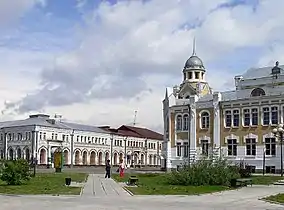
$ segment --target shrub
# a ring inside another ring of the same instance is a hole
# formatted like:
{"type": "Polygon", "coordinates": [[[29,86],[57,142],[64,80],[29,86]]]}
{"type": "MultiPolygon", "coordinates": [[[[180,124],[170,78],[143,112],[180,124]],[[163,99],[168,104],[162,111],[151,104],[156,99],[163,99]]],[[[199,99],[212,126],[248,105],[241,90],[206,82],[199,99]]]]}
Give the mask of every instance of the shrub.
{"type": "Polygon", "coordinates": [[[168,175],[167,178],[168,183],[174,185],[191,185],[195,186],[206,185],[218,185],[229,186],[231,179],[235,179],[240,177],[239,171],[237,166],[231,166],[225,159],[213,160],[214,159],[208,160],[203,159],[198,161],[190,166],[185,165],[178,171],[173,172],[168,175]]]}
{"type": "Polygon", "coordinates": [[[5,182],[9,185],[19,185],[26,181],[30,179],[29,166],[28,162],[26,160],[22,159],[17,159],[19,160],[10,160],[4,161],[2,165],[0,179],[5,182]]]}

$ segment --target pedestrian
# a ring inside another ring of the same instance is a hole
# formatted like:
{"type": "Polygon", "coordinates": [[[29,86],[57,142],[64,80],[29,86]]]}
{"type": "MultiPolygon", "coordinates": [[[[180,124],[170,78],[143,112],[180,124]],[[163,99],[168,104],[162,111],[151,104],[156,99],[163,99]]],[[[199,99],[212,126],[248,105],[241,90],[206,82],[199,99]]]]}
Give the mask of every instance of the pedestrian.
{"type": "Polygon", "coordinates": [[[120,177],[123,178],[124,176],[124,172],[125,168],[126,168],[124,163],[123,160],[120,160],[119,171],[120,177]]]}
{"type": "Polygon", "coordinates": [[[107,160],[106,163],[105,171],[106,170],[105,178],[110,178],[110,171],[111,169],[110,160],[107,160]]]}

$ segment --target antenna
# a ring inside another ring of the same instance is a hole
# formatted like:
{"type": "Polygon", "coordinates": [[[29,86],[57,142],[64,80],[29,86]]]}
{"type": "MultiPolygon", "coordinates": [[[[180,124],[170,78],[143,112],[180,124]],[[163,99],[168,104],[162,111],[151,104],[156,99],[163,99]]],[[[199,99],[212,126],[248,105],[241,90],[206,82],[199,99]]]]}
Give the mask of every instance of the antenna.
{"type": "Polygon", "coordinates": [[[137,125],[136,124],[137,112],[135,109],[134,115],[133,126],[137,125]]]}

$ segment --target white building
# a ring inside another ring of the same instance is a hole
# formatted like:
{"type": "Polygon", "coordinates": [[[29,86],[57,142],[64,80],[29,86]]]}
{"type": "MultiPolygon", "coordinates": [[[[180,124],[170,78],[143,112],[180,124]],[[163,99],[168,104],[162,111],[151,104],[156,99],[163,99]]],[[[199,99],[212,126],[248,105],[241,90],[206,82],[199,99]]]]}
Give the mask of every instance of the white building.
{"type": "MultiPolygon", "coordinates": [[[[11,159],[24,158],[30,160],[35,157],[39,166],[52,166],[53,158],[53,154],[57,148],[63,151],[64,166],[87,166],[104,165],[106,160],[110,159],[113,164],[117,165],[120,159],[125,157],[124,153],[131,154],[131,158],[136,158],[137,165],[141,157],[145,159],[141,161],[146,164],[146,157],[145,148],[136,144],[136,142],[145,141],[145,137],[128,137],[120,134],[116,134],[105,129],[93,126],[61,121],[56,119],[52,119],[49,115],[41,114],[30,115],[28,119],[12,121],[0,122],[0,148],[1,158],[11,159]],[[129,143],[135,141],[134,145],[129,143]],[[139,150],[139,157],[136,155],[139,150]],[[125,138],[125,142],[120,140],[125,138]]],[[[157,150],[151,149],[146,149],[148,153],[147,165],[155,165],[151,158],[155,155],[157,157],[157,150]]],[[[156,143],[161,142],[162,137],[159,139],[148,139],[148,143],[156,143]]]]}
{"type": "Polygon", "coordinates": [[[210,155],[217,156],[223,155],[233,162],[239,162],[243,161],[257,171],[263,170],[263,161],[265,156],[265,164],[264,169],[268,172],[278,172],[281,167],[280,156],[281,152],[280,141],[272,133],[272,129],[276,127],[279,123],[283,123],[284,111],[284,77],[283,66],[279,66],[277,62],[275,67],[252,68],[243,74],[235,77],[235,90],[222,92],[213,92],[205,78],[206,70],[201,59],[197,56],[194,51],[192,56],[187,60],[183,69],[183,80],[181,84],[172,88],[167,88],[165,98],[163,102],[164,125],[163,166],[169,169],[175,168],[184,163],[191,162],[210,155]]]}

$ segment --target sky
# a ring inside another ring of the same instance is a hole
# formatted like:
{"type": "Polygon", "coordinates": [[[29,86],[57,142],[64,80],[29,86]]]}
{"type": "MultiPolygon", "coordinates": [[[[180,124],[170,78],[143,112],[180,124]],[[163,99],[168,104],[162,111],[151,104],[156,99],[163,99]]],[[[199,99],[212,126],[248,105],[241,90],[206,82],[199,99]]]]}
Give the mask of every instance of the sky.
{"type": "Polygon", "coordinates": [[[137,110],[136,125],[160,131],[163,127],[162,114],[162,101],[165,95],[165,88],[180,84],[182,80],[182,70],[187,59],[191,56],[194,36],[196,40],[196,53],[203,61],[206,68],[206,78],[214,91],[222,91],[234,88],[234,76],[244,73],[248,68],[272,65],[277,61],[284,62],[284,25],[283,0],[127,0],[13,0],[0,0],[0,96],[1,120],[23,119],[34,113],[61,114],[65,120],[95,125],[109,125],[115,127],[123,124],[130,125],[134,122],[134,114],[137,110]]]}

